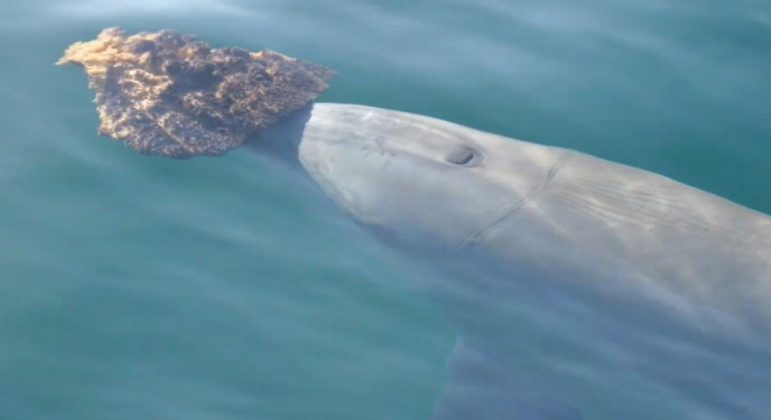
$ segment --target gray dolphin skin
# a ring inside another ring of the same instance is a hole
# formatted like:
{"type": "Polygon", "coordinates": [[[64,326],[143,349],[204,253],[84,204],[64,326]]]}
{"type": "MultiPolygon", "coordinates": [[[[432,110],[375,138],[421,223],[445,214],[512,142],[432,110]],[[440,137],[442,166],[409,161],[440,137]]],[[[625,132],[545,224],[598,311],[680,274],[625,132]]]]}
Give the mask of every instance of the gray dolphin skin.
{"type": "Polygon", "coordinates": [[[589,399],[601,397],[632,405],[672,395],[687,399],[697,392],[712,396],[713,406],[674,407],[672,418],[766,418],[771,409],[771,344],[771,217],[659,175],[569,150],[509,139],[429,117],[358,105],[315,103],[307,116],[297,142],[299,161],[310,176],[348,214],[405,252],[444,271],[446,281],[432,293],[447,306],[461,339],[449,359],[450,380],[436,410],[435,419],[580,418],[590,412],[578,403],[556,402],[562,397],[585,389],[589,399]],[[591,356],[563,354],[568,337],[554,335],[548,323],[568,323],[597,349],[612,349],[613,358],[594,360],[591,356]],[[598,363],[608,370],[618,369],[617,383],[600,385],[567,365],[598,363]],[[514,360],[526,353],[536,353],[543,368],[519,367],[514,360]],[[650,375],[647,386],[640,384],[639,375],[650,375]],[[543,324],[536,332],[525,323],[543,324]],[[537,319],[523,320],[523,314],[537,319]]]}
{"type": "Polygon", "coordinates": [[[101,121],[100,131],[142,153],[178,158],[221,154],[247,143],[298,166],[351,217],[405,257],[438,273],[423,288],[446,314],[459,338],[448,359],[448,377],[433,414],[434,420],[699,419],[770,419],[771,407],[771,217],[665,177],[570,150],[515,140],[429,117],[366,106],[312,102],[325,88],[333,70],[268,51],[255,52],[232,48],[212,49],[193,37],[169,31],[131,35],[111,27],[91,41],[72,44],[58,64],[74,64],[86,69],[101,121]]]}

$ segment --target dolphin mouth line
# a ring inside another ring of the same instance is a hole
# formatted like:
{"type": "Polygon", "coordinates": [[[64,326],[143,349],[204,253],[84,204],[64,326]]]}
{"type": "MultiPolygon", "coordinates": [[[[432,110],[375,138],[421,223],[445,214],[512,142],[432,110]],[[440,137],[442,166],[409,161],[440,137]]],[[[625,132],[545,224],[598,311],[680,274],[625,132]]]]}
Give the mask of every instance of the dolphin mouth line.
{"type": "Polygon", "coordinates": [[[557,160],[549,170],[543,183],[532,191],[503,215],[483,228],[477,233],[465,239],[455,250],[460,251],[477,243],[481,237],[494,228],[517,214],[521,208],[544,193],[567,162],[572,154],[567,151],[562,149],[557,160]]]}

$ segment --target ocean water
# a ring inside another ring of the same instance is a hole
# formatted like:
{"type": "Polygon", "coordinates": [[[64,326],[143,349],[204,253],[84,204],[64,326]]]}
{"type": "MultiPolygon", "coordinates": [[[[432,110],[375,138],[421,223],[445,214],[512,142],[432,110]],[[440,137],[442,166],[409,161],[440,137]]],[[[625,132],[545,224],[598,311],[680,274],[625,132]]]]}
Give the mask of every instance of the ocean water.
{"type": "MultiPolygon", "coordinates": [[[[52,66],[66,46],[75,41],[92,39],[104,26],[121,26],[130,31],[172,29],[192,33],[216,46],[268,48],[333,67],[340,72],[320,100],[366,104],[425,114],[507,136],[575,149],[651,170],[771,214],[771,4],[761,0],[716,1],[634,0],[329,1],[101,0],[77,1],[32,0],[0,3],[0,391],[0,419],[428,419],[446,378],[445,360],[456,339],[444,314],[417,290],[432,270],[406,260],[359,229],[313,188],[267,157],[242,149],[221,157],[176,161],[143,156],[96,134],[97,119],[82,71],[52,66]]],[[[676,400],[646,407],[618,407],[600,395],[582,411],[587,419],[671,419],[676,400]]]]}

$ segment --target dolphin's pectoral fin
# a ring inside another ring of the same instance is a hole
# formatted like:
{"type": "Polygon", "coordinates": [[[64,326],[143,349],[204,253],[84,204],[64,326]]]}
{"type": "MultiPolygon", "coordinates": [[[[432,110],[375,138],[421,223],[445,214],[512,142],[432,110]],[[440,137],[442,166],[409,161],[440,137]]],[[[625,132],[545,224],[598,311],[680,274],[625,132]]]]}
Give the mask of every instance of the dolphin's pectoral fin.
{"type": "Polygon", "coordinates": [[[438,400],[432,419],[437,420],[485,419],[508,420],[576,420],[583,418],[577,410],[549,397],[539,394],[524,383],[522,378],[513,376],[510,371],[503,369],[483,352],[467,345],[459,339],[448,359],[448,380],[438,400]]]}

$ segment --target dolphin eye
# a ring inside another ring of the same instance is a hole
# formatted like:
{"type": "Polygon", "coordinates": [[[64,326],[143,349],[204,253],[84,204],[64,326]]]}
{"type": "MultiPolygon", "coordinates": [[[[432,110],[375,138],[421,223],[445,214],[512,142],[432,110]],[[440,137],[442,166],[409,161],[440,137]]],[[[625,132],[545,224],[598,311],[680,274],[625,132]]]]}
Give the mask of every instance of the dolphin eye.
{"type": "Polygon", "coordinates": [[[445,158],[448,162],[459,165],[466,165],[473,161],[475,156],[474,150],[467,148],[463,148],[452,152],[445,158]]]}

